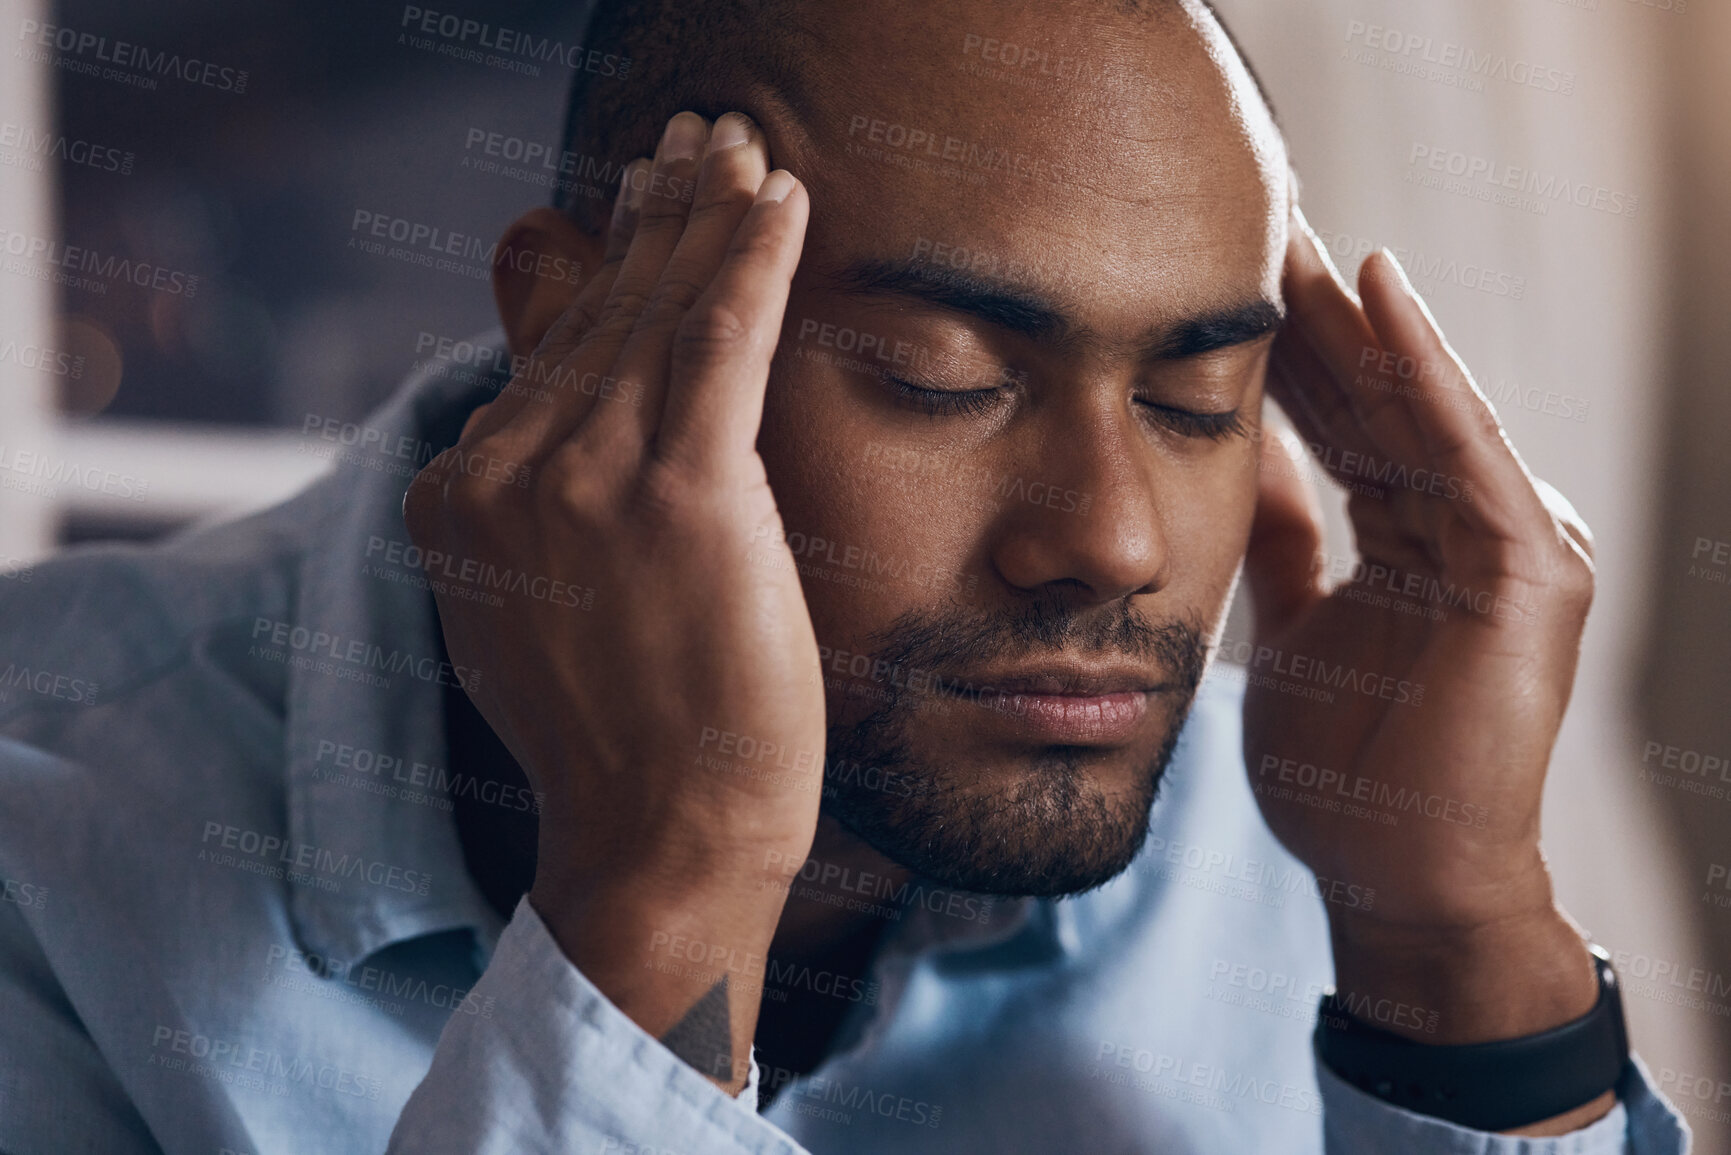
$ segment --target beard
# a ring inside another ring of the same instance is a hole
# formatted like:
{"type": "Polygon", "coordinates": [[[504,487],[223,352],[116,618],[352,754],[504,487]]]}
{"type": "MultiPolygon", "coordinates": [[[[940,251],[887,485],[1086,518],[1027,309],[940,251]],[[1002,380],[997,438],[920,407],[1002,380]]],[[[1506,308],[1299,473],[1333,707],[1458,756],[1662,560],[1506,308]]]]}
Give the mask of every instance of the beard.
{"type": "MultiPolygon", "coordinates": [[[[1126,602],[1079,611],[1044,596],[1012,616],[955,612],[906,614],[875,636],[874,669],[913,671],[967,668],[973,661],[1058,654],[1126,658],[1159,669],[1174,707],[1158,749],[1132,771],[1129,789],[1109,792],[1098,782],[1097,763],[1124,753],[1080,746],[1048,746],[1002,770],[967,771],[935,754],[923,759],[913,752],[923,693],[908,690],[904,679],[890,678],[877,709],[859,722],[828,727],[823,811],[881,854],[945,887],[993,895],[1047,897],[1076,894],[1100,886],[1126,869],[1147,837],[1151,810],[1206,664],[1207,650],[1201,626],[1193,621],[1144,622],[1126,602]]],[[[997,698],[963,692],[988,707],[997,698]]]]}

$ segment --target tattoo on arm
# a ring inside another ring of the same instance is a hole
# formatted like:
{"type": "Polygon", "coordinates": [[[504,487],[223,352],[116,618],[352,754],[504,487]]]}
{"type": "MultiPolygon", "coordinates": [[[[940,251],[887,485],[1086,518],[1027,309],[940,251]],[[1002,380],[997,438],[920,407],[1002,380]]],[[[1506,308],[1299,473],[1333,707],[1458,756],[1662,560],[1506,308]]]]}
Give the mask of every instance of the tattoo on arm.
{"type": "Polygon", "coordinates": [[[668,1049],[699,1072],[712,1076],[719,1071],[733,1072],[733,1048],[727,976],[713,985],[660,1040],[668,1049]]]}

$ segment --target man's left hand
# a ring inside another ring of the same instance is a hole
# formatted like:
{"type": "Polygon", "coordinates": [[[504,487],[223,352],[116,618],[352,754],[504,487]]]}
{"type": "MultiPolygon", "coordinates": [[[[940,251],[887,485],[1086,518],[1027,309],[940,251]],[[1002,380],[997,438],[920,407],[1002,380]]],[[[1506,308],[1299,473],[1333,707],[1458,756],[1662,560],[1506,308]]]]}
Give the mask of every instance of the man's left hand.
{"type": "Polygon", "coordinates": [[[1296,209],[1283,284],[1290,316],[1275,345],[1268,384],[1310,451],[1275,436],[1265,438],[1258,508],[1246,565],[1258,620],[1244,713],[1247,767],[1264,816],[1279,839],[1318,875],[1334,939],[1337,989],[1367,1008],[1375,1025],[1430,1043],[1465,1043],[1537,1033],[1585,1014],[1597,998],[1594,966],[1578,931],[1557,907],[1539,840],[1543,780],[1571,691],[1593,585],[1591,536],[1566,500],[1528,472],[1481,392],[1392,257],[1379,253],[1365,261],[1354,296],[1296,209]],[[1333,566],[1322,550],[1320,517],[1306,475],[1317,466],[1346,488],[1359,559],[1333,566]]]}

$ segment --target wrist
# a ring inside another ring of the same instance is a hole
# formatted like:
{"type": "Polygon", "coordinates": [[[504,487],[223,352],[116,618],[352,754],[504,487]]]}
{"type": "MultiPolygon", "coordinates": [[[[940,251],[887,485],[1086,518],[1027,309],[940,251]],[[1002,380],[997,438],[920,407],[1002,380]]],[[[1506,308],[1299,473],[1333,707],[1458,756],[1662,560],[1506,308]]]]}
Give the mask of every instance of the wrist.
{"type": "Polygon", "coordinates": [[[1599,993],[1593,958],[1576,926],[1549,902],[1541,907],[1466,927],[1435,928],[1381,923],[1363,918],[1338,917],[1331,922],[1337,995],[1349,1011],[1369,1024],[1416,1041],[1440,1045],[1480,1043],[1537,1034],[1580,1018],[1593,1008],[1599,993]]]}
{"type": "Polygon", "coordinates": [[[588,906],[605,906],[617,914],[639,907],[668,912],[717,906],[743,914],[760,907],[775,907],[772,918],[779,914],[780,902],[767,900],[765,881],[783,876],[785,862],[804,862],[816,830],[776,835],[762,831],[739,837],[719,837],[714,830],[694,831],[686,823],[661,831],[618,827],[610,831],[555,828],[543,817],[531,897],[538,909],[556,916],[588,906]]]}
{"type": "Polygon", "coordinates": [[[549,852],[571,844],[543,830],[541,858],[529,900],[564,956],[617,1008],[686,1063],[735,1095],[748,1076],[750,1047],[768,968],[768,953],[785,903],[786,891],[760,885],[771,872],[763,850],[722,853],[689,842],[666,856],[640,849],[630,855],[552,856],[549,852]]]}
{"type": "Polygon", "coordinates": [[[762,885],[770,871],[753,871],[738,863],[698,862],[683,856],[672,861],[639,859],[634,871],[584,869],[574,864],[541,864],[528,898],[567,956],[588,975],[611,970],[655,970],[667,975],[684,970],[733,972],[732,985],[762,976],[761,965],[753,976],[743,959],[764,957],[785,905],[786,891],[762,885]]]}
{"type": "Polygon", "coordinates": [[[1601,1119],[1616,1106],[1616,1090],[1630,1055],[1617,980],[1604,950],[1593,947],[1596,994],[1593,1008],[1560,1024],[1521,1035],[1453,1045],[1434,1045],[1364,1021],[1354,1008],[1342,1006],[1334,995],[1323,1000],[1314,1041],[1320,1063],[1361,1090],[1397,1106],[1474,1129],[1524,1136],[1557,1136],[1574,1132],[1601,1119]]]}

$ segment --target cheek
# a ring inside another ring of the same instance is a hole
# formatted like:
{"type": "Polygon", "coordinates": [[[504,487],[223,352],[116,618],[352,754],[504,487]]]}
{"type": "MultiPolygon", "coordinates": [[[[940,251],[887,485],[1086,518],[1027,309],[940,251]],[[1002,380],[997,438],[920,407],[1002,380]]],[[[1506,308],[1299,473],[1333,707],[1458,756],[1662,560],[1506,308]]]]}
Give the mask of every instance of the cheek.
{"type": "Polygon", "coordinates": [[[1168,589],[1189,591],[1186,601],[1208,605],[1223,602],[1239,565],[1244,556],[1255,511],[1257,487],[1256,455],[1254,447],[1233,447],[1217,461],[1178,482],[1166,503],[1169,540],[1173,560],[1168,589]]]}
{"type": "Polygon", "coordinates": [[[841,390],[778,365],[769,389],[758,447],[777,503],[820,644],[835,651],[870,652],[873,636],[910,611],[931,611],[949,603],[958,590],[966,590],[964,570],[978,532],[937,487],[886,464],[884,436],[844,401],[841,390]]]}

